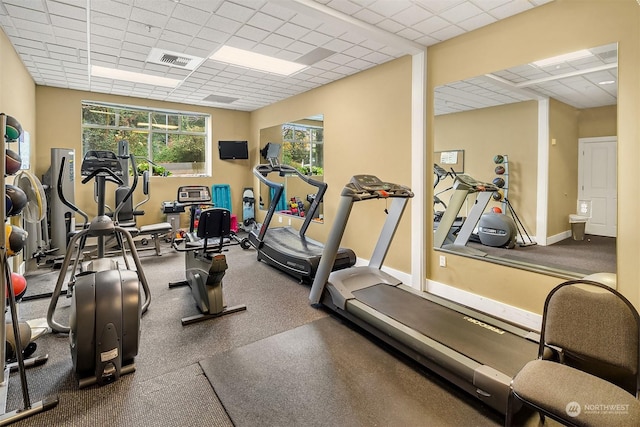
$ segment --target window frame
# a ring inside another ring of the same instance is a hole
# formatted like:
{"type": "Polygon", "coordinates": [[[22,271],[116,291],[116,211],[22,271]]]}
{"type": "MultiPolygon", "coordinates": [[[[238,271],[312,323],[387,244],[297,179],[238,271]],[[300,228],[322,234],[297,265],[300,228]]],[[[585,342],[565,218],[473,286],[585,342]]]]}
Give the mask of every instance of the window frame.
{"type": "Polygon", "coordinates": [[[84,140],[85,129],[98,129],[107,131],[138,132],[147,134],[146,157],[155,162],[153,149],[154,135],[161,135],[165,138],[170,135],[203,137],[204,165],[202,173],[192,169],[192,173],[172,173],[171,177],[211,177],[213,160],[212,149],[212,122],[211,115],[207,113],[140,106],[87,100],[81,100],[81,146],[82,156],[84,156],[86,147],[84,140]],[[143,112],[147,114],[146,126],[135,127],[127,126],[121,126],[118,118],[121,114],[116,111],[111,112],[116,116],[114,124],[103,124],[85,123],[84,111],[85,107],[91,107],[138,112],[143,112]],[[183,116],[191,116],[205,119],[203,131],[188,131],[181,129],[164,129],[153,126],[152,117],[156,114],[167,116],[178,116],[178,123],[180,123],[183,116]]]}

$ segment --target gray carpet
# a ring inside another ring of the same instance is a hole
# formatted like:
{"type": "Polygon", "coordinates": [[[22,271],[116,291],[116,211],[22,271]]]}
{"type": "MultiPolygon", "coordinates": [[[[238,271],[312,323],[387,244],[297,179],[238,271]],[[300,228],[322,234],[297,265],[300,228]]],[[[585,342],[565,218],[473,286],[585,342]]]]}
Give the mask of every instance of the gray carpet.
{"type": "MultiPolygon", "coordinates": [[[[326,414],[326,398],[341,396],[350,399],[332,423],[316,419],[314,425],[394,425],[398,419],[410,421],[421,415],[421,422],[403,424],[444,426],[477,425],[497,426],[503,422],[500,416],[463,392],[391,351],[375,344],[307,303],[310,288],[257,260],[255,251],[234,246],[226,252],[229,268],[224,280],[225,297],[228,305],[247,304],[246,311],[184,327],[179,319],[198,313],[188,287],[168,290],[168,282],[184,279],[184,256],[165,247],[160,258],[147,251],[141,260],[152,291],[151,306],[143,319],[139,354],[136,358],[136,372],[110,385],[79,390],[73,373],[67,335],[47,334],[39,338],[37,354],[49,353],[48,363],[27,370],[31,401],[36,401],[58,394],[61,403],[53,409],[16,423],[17,426],[187,426],[278,425],[274,412],[256,413],[255,408],[265,408],[264,402],[275,402],[296,394],[307,397],[291,408],[284,399],[279,404],[293,414],[279,425],[305,425],[309,414],[326,414]],[[234,406],[224,398],[225,407],[215,393],[226,396],[225,388],[234,380],[243,381],[244,387],[258,385],[250,379],[276,377],[285,382],[262,384],[243,405],[234,406]],[[199,366],[215,360],[221,365],[211,375],[213,388],[199,366]],[[247,366],[243,365],[236,357],[246,357],[247,366]],[[359,373],[351,382],[349,371],[359,373]],[[371,409],[379,418],[366,414],[371,409]],[[306,369],[314,371],[311,377],[306,369]],[[338,393],[332,397],[325,393],[338,393]]],[[[43,270],[27,276],[30,294],[53,289],[58,272],[43,270]]],[[[23,320],[45,318],[49,300],[45,299],[20,303],[20,316],[23,320]]],[[[22,405],[18,374],[10,375],[7,410],[19,409],[22,405]]],[[[56,318],[67,324],[69,300],[61,297],[56,318]]]]}
{"type": "MultiPolygon", "coordinates": [[[[252,250],[244,251],[236,245],[226,253],[229,268],[223,282],[227,305],[247,304],[247,311],[183,327],[180,318],[199,313],[187,287],[168,290],[168,282],[184,279],[184,256],[164,247],[164,255],[157,257],[148,252],[142,256],[142,262],[152,293],[151,305],[143,320],[139,355],[136,359],[136,372],[110,385],[79,390],[76,384],[66,335],[47,334],[39,339],[36,354],[49,354],[48,363],[27,370],[31,401],[58,394],[61,401],[56,408],[19,422],[20,426],[113,426],[117,425],[156,426],[228,426],[232,424],[203,374],[198,361],[224,351],[251,343],[326,316],[324,312],[310,307],[307,302],[308,289],[287,276],[256,260],[256,253],[252,250]]],[[[27,276],[30,294],[53,289],[58,272],[45,270],[27,276]]],[[[20,318],[26,320],[46,317],[49,299],[20,303],[20,318]]],[[[10,378],[7,411],[22,407],[19,378],[16,372],[10,378]]],[[[69,300],[61,297],[56,319],[67,324],[69,300]]]]}
{"type": "Polygon", "coordinates": [[[390,352],[333,318],[324,318],[297,328],[203,360],[199,363],[235,424],[240,427],[261,425],[276,426],[434,426],[455,425],[476,426],[499,425],[499,416],[480,405],[473,405],[416,370],[411,363],[403,363],[390,352]]]}
{"type": "Polygon", "coordinates": [[[603,272],[615,273],[617,268],[616,243],[616,238],[590,235],[586,235],[584,240],[578,241],[568,238],[548,246],[541,246],[537,245],[521,247],[517,245],[512,249],[496,248],[487,246],[477,243],[469,242],[468,246],[484,252],[493,257],[519,262],[529,263],[555,269],[576,273],[581,276],[603,272]]]}

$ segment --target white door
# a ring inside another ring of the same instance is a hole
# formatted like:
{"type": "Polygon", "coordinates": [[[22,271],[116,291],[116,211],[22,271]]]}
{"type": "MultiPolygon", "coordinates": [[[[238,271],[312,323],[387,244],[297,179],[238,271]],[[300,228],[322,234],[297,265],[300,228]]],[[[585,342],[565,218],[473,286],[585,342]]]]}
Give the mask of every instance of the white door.
{"type": "Polygon", "coordinates": [[[591,216],[586,225],[585,233],[602,236],[616,237],[617,223],[617,137],[602,137],[600,138],[580,138],[579,143],[579,159],[578,200],[590,202],[591,216]]]}

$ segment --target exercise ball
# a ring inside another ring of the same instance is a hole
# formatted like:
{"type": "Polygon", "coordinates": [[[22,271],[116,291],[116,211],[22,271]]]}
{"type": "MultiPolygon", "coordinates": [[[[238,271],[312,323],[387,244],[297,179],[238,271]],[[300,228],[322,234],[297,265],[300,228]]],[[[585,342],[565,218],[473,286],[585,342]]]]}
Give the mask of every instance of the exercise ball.
{"type": "Polygon", "coordinates": [[[501,208],[499,207],[493,207],[491,210],[492,213],[501,214],[503,213],[501,208]]]}
{"type": "Polygon", "coordinates": [[[28,235],[26,231],[19,227],[9,224],[5,224],[5,240],[6,252],[7,256],[13,256],[19,253],[25,246],[28,235]]]}
{"type": "Polygon", "coordinates": [[[502,247],[510,249],[515,247],[517,235],[517,228],[513,219],[506,215],[491,213],[484,213],[481,217],[478,223],[478,235],[482,244],[487,246],[498,247],[502,247]]]}
{"type": "Polygon", "coordinates": [[[26,205],[28,201],[28,199],[24,191],[18,187],[10,184],[6,184],[5,187],[6,211],[6,216],[14,216],[20,214],[26,205]]]}
{"type": "Polygon", "coordinates": [[[16,119],[12,117],[7,115],[6,118],[6,124],[5,135],[8,141],[14,141],[18,139],[22,133],[22,128],[20,124],[16,119]]]}
{"type": "MultiPolygon", "coordinates": [[[[30,357],[34,353],[37,348],[37,344],[35,342],[31,342],[32,332],[28,323],[24,322],[19,322],[19,326],[20,342],[23,348],[22,353],[25,359],[30,357]]],[[[17,357],[16,344],[12,323],[7,322],[5,326],[5,361],[10,363],[15,362],[17,357]]]]}
{"type": "Polygon", "coordinates": [[[503,175],[505,173],[506,169],[501,165],[499,165],[495,167],[494,172],[498,175],[503,175]]]}
{"type": "Polygon", "coordinates": [[[14,150],[6,149],[5,159],[6,169],[6,175],[13,175],[19,171],[22,163],[22,159],[20,157],[14,150]]]}
{"type": "Polygon", "coordinates": [[[504,161],[504,156],[502,155],[495,155],[493,161],[494,159],[494,163],[499,164],[503,163],[504,161]]]}
{"type": "Polygon", "coordinates": [[[505,185],[505,180],[499,176],[492,181],[494,185],[498,187],[499,188],[503,188],[505,185]]]}
{"type": "MultiPolygon", "coordinates": [[[[13,272],[11,274],[11,282],[16,300],[20,300],[25,293],[27,289],[27,284],[26,280],[23,275],[13,272]]],[[[5,294],[8,298],[8,291],[9,290],[5,289],[5,294]]]]}
{"type": "Polygon", "coordinates": [[[503,196],[502,192],[498,191],[497,191],[492,194],[492,196],[493,200],[497,201],[501,201],[503,197],[503,196]]]}

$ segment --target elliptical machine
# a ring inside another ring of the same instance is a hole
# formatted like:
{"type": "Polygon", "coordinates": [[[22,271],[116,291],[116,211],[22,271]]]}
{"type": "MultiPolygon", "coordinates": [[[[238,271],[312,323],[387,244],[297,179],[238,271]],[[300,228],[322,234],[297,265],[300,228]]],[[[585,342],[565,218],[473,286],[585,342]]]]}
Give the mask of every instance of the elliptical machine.
{"type": "MultiPolygon", "coordinates": [[[[81,170],[83,185],[95,178],[99,214],[82,230],[74,234],[69,243],[47,313],[47,322],[54,333],[69,333],[71,355],[80,388],[95,384],[103,385],[116,380],[122,375],[135,371],[134,358],[138,352],[141,316],[145,313],[150,303],[150,291],[131,234],[125,229],[115,224],[105,213],[105,194],[106,180],[122,185],[121,176],[129,171],[123,171],[121,164],[113,152],[105,151],[88,151],[83,160],[81,170]],[[75,253],[75,259],[66,295],[72,297],[69,326],[65,326],[53,319],[71,257],[75,253]],[[136,269],[132,270],[123,244],[122,254],[126,269],[120,269],[116,260],[104,258],[104,238],[116,233],[117,238],[126,240],[136,269]],[[89,262],[78,274],[78,266],[87,237],[98,237],[98,258],[89,262]],[[141,294],[141,286],[144,294],[144,303],[141,294]]],[[[76,212],[85,215],[78,207],[67,201],[59,188],[59,194],[64,203],[76,212]]],[[[128,197],[132,196],[135,187],[131,187],[128,197]]],[[[135,171],[135,160],[131,156],[131,162],[135,171]]]]}

